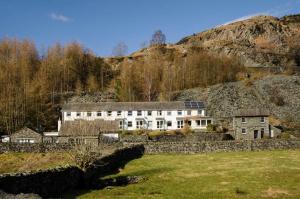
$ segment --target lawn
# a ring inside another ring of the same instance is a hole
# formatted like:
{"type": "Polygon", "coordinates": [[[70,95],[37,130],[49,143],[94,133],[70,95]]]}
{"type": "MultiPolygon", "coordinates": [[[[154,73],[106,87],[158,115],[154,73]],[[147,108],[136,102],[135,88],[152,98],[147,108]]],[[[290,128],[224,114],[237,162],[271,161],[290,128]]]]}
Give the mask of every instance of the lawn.
{"type": "Polygon", "coordinates": [[[142,158],[131,162],[117,175],[139,175],[146,176],[148,179],[142,182],[122,187],[114,187],[109,189],[81,191],[67,195],[66,197],[91,198],[166,198],[172,199],[177,198],[253,198],[300,198],[300,150],[294,151],[276,151],[254,152],[214,153],[191,155],[146,155],[142,158]]]}
{"type": "Polygon", "coordinates": [[[68,164],[72,164],[72,156],[67,153],[3,153],[5,154],[0,154],[0,174],[5,173],[19,172],[32,171],[42,169],[47,169],[59,166],[63,166],[68,164]]]}

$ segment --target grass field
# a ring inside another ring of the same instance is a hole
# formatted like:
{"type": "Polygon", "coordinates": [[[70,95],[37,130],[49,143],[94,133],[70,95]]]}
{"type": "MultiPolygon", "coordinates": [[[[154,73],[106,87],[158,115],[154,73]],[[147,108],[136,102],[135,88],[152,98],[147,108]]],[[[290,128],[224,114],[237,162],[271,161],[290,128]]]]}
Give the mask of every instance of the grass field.
{"type": "Polygon", "coordinates": [[[52,168],[58,166],[63,166],[67,164],[71,164],[72,160],[71,156],[66,153],[44,153],[46,154],[40,153],[7,153],[3,154],[0,154],[0,174],[3,173],[21,172],[28,171],[32,171],[41,169],[45,169],[52,168]]]}
{"type": "Polygon", "coordinates": [[[228,199],[235,198],[295,198],[300,199],[300,150],[295,151],[279,151],[257,152],[215,153],[192,155],[147,155],[140,159],[131,162],[117,175],[139,175],[146,176],[148,179],[143,182],[122,187],[114,187],[111,189],[80,191],[76,193],[68,194],[67,197],[90,198],[173,198],[224,198],[228,199]]]}

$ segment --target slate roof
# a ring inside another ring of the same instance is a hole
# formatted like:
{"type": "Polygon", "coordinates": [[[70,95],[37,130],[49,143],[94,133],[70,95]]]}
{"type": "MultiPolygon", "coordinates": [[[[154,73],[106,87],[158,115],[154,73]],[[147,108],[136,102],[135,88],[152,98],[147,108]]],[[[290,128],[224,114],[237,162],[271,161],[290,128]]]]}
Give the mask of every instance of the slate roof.
{"type": "Polygon", "coordinates": [[[254,117],[265,116],[269,116],[270,114],[269,110],[265,109],[261,109],[257,108],[258,109],[241,109],[237,110],[234,114],[235,117],[254,117]]]}
{"type": "Polygon", "coordinates": [[[194,107],[189,106],[190,103],[197,103],[197,108],[202,108],[203,110],[204,106],[203,102],[187,102],[189,103],[182,101],[173,101],[171,102],[108,102],[92,103],[78,104],[68,103],[63,105],[62,107],[62,111],[101,111],[105,110],[114,111],[120,111],[141,110],[174,110],[193,109],[197,109],[194,107]]]}
{"type": "Polygon", "coordinates": [[[82,120],[76,120],[74,121],[65,121],[62,125],[59,134],[59,136],[97,136],[101,133],[106,132],[110,132],[119,130],[118,127],[118,121],[97,120],[90,121],[82,120]]]}
{"type": "Polygon", "coordinates": [[[42,135],[31,129],[27,127],[23,127],[23,128],[17,131],[10,136],[15,137],[22,138],[35,137],[41,137],[42,135]]]}

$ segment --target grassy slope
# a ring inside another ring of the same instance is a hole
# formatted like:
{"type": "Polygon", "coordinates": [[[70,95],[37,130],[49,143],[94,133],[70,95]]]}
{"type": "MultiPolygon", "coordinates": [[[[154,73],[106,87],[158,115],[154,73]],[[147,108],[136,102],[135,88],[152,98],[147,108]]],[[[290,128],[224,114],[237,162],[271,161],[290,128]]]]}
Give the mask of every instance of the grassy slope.
{"type": "Polygon", "coordinates": [[[140,159],[130,162],[119,175],[138,175],[147,176],[148,180],[140,183],[123,187],[116,187],[112,189],[96,190],[76,193],[77,198],[172,198],[271,198],[300,198],[300,150],[295,151],[252,152],[226,153],[216,153],[193,155],[148,155],[140,159]]]}
{"type": "Polygon", "coordinates": [[[0,154],[0,174],[3,173],[20,172],[29,171],[52,168],[58,166],[64,166],[64,165],[72,163],[72,159],[71,156],[66,153],[44,153],[46,154],[38,153],[8,153],[6,154],[0,154]]]}

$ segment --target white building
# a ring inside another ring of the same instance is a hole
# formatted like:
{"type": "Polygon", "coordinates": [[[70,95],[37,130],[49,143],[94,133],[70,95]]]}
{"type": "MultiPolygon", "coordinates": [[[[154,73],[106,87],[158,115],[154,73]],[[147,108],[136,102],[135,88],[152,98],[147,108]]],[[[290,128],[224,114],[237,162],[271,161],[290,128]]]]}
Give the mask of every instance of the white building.
{"type": "Polygon", "coordinates": [[[207,125],[212,123],[212,118],[206,115],[206,111],[203,102],[192,102],[188,101],[184,102],[178,101],[173,102],[104,102],[93,104],[72,104],[68,103],[62,106],[62,125],[67,122],[78,120],[83,120],[92,121],[96,120],[113,121],[118,121],[120,131],[121,130],[136,130],[140,129],[155,130],[175,130],[182,129],[186,123],[192,129],[197,130],[206,129],[207,125]]]}

